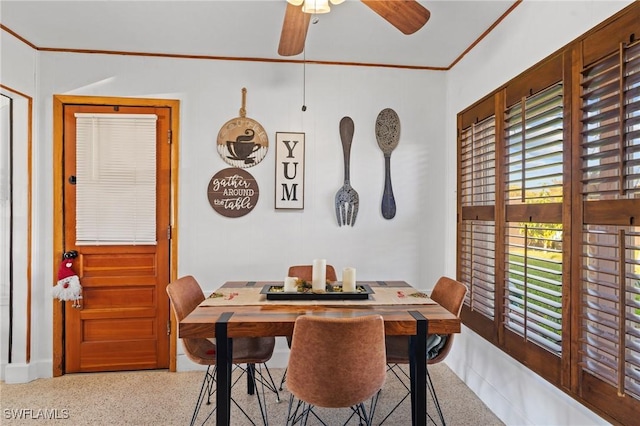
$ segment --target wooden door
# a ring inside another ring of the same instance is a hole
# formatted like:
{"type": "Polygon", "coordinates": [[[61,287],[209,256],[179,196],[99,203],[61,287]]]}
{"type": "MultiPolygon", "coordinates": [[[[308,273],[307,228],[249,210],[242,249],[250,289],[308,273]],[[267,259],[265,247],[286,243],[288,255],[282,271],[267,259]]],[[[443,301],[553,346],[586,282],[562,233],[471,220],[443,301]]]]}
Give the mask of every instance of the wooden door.
{"type": "Polygon", "coordinates": [[[66,373],[165,368],[169,367],[169,303],[165,288],[170,278],[170,197],[171,167],[169,135],[170,123],[170,108],[120,106],[64,105],[64,191],[64,251],[76,250],[78,254],[73,266],[83,288],[81,308],[73,307],[73,301],[64,302],[64,364],[66,373]],[[75,178],[77,165],[76,152],[76,113],[115,114],[157,114],[156,132],[156,244],[78,244],[76,238],[76,189],[75,178]]]}

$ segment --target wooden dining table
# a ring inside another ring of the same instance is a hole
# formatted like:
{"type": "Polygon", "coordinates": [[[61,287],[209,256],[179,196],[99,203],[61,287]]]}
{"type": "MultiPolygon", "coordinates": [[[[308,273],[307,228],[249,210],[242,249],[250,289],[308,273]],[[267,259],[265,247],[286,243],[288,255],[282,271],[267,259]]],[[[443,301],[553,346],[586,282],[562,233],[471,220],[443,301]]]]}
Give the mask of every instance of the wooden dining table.
{"type": "Polygon", "coordinates": [[[386,335],[409,335],[412,425],[423,426],[427,423],[426,407],[427,403],[426,376],[427,372],[426,339],[428,334],[445,334],[460,333],[460,319],[404,281],[358,281],[356,285],[370,288],[371,292],[367,299],[325,300],[271,300],[262,290],[284,285],[277,281],[227,281],[180,322],[178,334],[180,338],[216,338],[217,387],[216,398],[216,425],[230,425],[232,353],[234,337],[292,336],[296,318],[301,315],[316,315],[328,317],[351,317],[378,314],[383,317],[386,335]]]}

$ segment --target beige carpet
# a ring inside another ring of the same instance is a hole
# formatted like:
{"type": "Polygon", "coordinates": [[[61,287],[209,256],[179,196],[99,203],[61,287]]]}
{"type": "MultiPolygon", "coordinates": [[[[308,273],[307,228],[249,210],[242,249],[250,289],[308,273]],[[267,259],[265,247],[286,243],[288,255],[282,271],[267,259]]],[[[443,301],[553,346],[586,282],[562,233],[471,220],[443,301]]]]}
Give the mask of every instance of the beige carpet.
{"type": "MultiPolygon", "coordinates": [[[[204,372],[171,373],[164,370],[150,371],[79,374],[71,374],[51,379],[41,379],[25,384],[0,384],[1,425],[37,424],[102,425],[188,425],[204,372]]],[[[499,425],[503,424],[444,364],[429,366],[447,425],[499,425]]],[[[402,394],[403,389],[397,379],[390,374],[382,392],[373,423],[378,424],[402,394]]],[[[275,426],[284,425],[290,395],[285,386],[281,394],[281,403],[276,403],[274,394],[267,394],[269,424],[275,426]]],[[[257,400],[246,394],[246,382],[243,378],[233,390],[233,396],[242,406],[247,408],[257,424],[261,424],[257,400]]],[[[410,425],[409,401],[407,399],[384,424],[389,426],[410,425]]],[[[319,414],[329,426],[342,424],[349,415],[348,410],[333,410],[319,409],[319,414]]],[[[232,425],[247,425],[251,424],[232,404],[232,425]]],[[[271,372],[278,384],[284,369],[272,369],[271,372]]],[[[428,411],[432,416],[436,415],[433,405],[429,399],[428,411]]],[[[203,406],[200,419],[204,418],[211,406],[203,406]]],[[[310,419],[309,424],[321,424],[310,419]]],[[[357,421],[353,420],[349,424],[358,425],[357,421]]],[[[216,424],[212,418],[207,424],[216,424]]]]}

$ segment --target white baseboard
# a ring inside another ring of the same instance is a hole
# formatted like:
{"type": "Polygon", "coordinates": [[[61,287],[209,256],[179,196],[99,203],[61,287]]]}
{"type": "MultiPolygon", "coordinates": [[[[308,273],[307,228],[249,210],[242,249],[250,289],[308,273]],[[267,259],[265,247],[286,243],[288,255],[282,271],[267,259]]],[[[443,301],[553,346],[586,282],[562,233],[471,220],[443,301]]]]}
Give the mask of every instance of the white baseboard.
{"type": "Polygon", "coordinates": [[[41,378],[48,378],[52,377],[52,361],[43,361],[39,362],[25,363],[14,363],[3,365],[3,379],[5,383],[9,384],[26,383],[41,378]]]}

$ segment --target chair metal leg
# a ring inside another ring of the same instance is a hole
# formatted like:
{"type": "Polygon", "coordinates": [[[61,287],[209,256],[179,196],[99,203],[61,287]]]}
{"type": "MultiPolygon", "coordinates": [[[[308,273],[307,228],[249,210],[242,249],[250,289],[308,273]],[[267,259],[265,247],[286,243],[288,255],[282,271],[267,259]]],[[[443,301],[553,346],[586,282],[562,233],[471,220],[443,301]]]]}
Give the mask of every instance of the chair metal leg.
{"type": "MultiPolygon", "coordinates": [[[[266,364],[262,364],[260,365],[265,367],[264,368],[266,372],[268,377],[268,381],[266,383],[264,382],[265,376],[263,375],[261,370],[260,369],[259,376],[259,381],[264,384],[265,384],[267,388],[271,391],[275,393],[276,397],[276,402],[280,404],[280,395],[277,388],[276,387],[275,382],[267,365],[266,364]]],[[[281,387],[280,390],[282,390],[281,387]]]]}
{"type": "MultiPolygon", "coordinates": [[[[238,382],[246,372],[249,386],[248,390],[253,390],[258,400],[263,424],[268,426],[268,418],[265,388],[275,393],[278,403],[280,400],[279,394],[272,376],[265,364],[259,364],[258,366],[252,365],[245,368],[237,364],[233,370],[235,372],[240,371],[231,383],[232,389],[238,382]],[[266,372],[266,376],[262,371],[263,365],[266,372]],[[257,388],[260,384],[260,389],[257,388]]],[[[215,366],[209,366],[205,375],[196,406],[192,418],[190,425],[195,425],[198,414],[204,400],[205,392],[207,397],[206,405],[211,405],[211,396],[215,393],[216,375],[217,370],[215,366]]],[[[239,405],[235,399],[231,398],[231,403],[237,407],[244,416],[254,425],[256,424],[246,411],[239,405]]],[[[214,415],[217,407],[214,407],[201,424],[204,424],[214,415]]]]}
{"type": "Polygon", "coordinates": [[[301,404],[301,401],[297,401],[297,403],[295,409],[293,409],[294,402],[296,402],[294,396],[290,395],[288,406],[286,421],[286,425],[291,425],[295,424],[295,420],[297,416],[297,414],[301,404]]]}
{"type": "Polygon", "coordinates": [[[206,391],[207,400],[206,405],[211,405],[211,396],[215,391],[214,385],[215,383],[216,368],[212,365],[207,367],[205,374],[194,410],[191,420],[190,425],[194,426],[205,396],[206,391]]]}
{"type": "Polygon", "coordinates": [[[378,401],[382,390],[380,389],[372,398],[369,411],[369,421],[368,425],[372,425],[373,424],[373,420],[377,406],[378,401]]]}
{"type": "MultiPolygon", "coordinates": [[[[287,412],[286,425],[293,425],[300,423],[306,426],[309,416],[312,415],[324,426],[328,426],[318,415],[314,410],[314,406],[300,400],[297,400],[294,395],[290,395],[289,403],[287,412]]],[[[373,426],[373,419],[379,396],[382,391],[378,391],[371,399],[369,410],[367,411],[365,404],[361,403],[351,407],[352,412],[342,426],[346,426],[353,417],[357,415],[359,420],[360,425],[373,426]]]]}
{"type": "MultiPolygon", "coordinates": [[[[380,426],[385,423],[396,410],[410,395],[410,390],[407,384],[409,378],[405,371],[397,364],[388,365],[388,372],[391,372],[407,390],[407,392],[404,396],[387,414],[377,425],[380,426]]],[[[441,426],[446,426],[446,422],[438,400],[434,385],[427,368],[426,380],[427,387],[432,398],[437,411],[441,426]]],[[[434,425],[438,425],[438,424],[427,411],[427,417],[434,425]]]]}
{"type": "Polygon", "coordinates": [[[304,404],[302,401],[296,400],[294,396],[290,395],[288,410],[287,414],[286,425],[294,425],[300,421],[304,418],[304,404]],[[295,403],[295,408],[293,407],[295,403]]]}
{"type": "MultiPolygon", "coordinates": [[[[256,370],[254,365],[253,369],[255,376],[255,380],[259,383],[265,386],[265,387],[276,395],[276,402],[280,403],[280,396],[279,392],[272,375],[266,364],[258,364],[258,370],[256,370]],[[263,367],[266,374],[262,372],[263,367]]],[[[247,369],[241,367],[237,367],[246,372],[248,371],[248,367],[247,369]]]]}
{"type": "Polygon", "coordinates": [[[405,388],[407,392],[400,401],[395,404],[395,405],[387,414],[378,425],[383,425],[396,410],[410,395],[410,388],[407,384],[410,378],[404,370],[397,364],[389,364],[387,371],[392,373],[405,388]]]}
{"type": "MultiPolygon", "coordinates": [[[[262,369],[262,364],[259,364],[257,372],[261,379],[256,380],[256,373],[255,364],[248,372],[251,376],[254,388],[255,388],[263,423],[266,426],[268,425],[268,418],[266,396],[265,387],[270,388],[271,391],[270,385],[263,380],[262,369]],[[256,385],[261,384],[261,389],[259,392],[256,385]]],[[[272,385],[277,397],[278,402],[279,400],[279,395],[275,388],[275,384],[271,378],[272,385]]],[[[265,364],[265,369],[267,368],[265,364]]]]}
{"type": "Polygon", "coordinates": [[[287,370],[285,367],[285,370],[281,379],[279,389],[281,391],[283,390],[283,386],[286,379],[287,370]]]}
{"type": "Polygon", "coordinates": [[[249,395],[253,395],[255,391],[255,364],[247,364],[246,370],[247,374],[247,392],[249,395]]]}
{"type": "Polygon", "coordinates": [[[307,424],[309,415],[312,414],[324,425],[327,426],[312,410],[312,406],[303,401],[295,399],[294,395],[290,395],[290,397],[287,414],[286,423],[287,426],[291,425],[292,426],[299,423],[303,425],[307,424]]]}
{"type": "MultiPolygon", "coordinates": [[[[441,423],[442,426],[446,426],[446,424],[436,393],[433,383],[429,374],[427,370],[427,384],[437,410],[441,423]]],[[[435,425],[435,422],[431,419],[434,423],[435,425]]]]}

